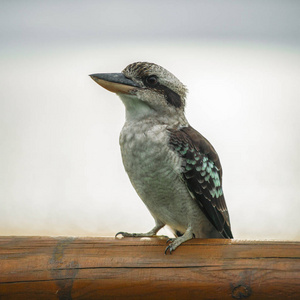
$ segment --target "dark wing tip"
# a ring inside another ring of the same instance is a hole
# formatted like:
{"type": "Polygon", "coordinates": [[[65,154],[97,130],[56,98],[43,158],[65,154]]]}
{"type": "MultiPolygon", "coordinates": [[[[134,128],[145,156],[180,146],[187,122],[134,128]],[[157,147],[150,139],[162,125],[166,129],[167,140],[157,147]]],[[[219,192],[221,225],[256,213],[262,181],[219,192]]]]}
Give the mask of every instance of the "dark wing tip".
{"type": "Polygon", "coordinates": [[[223,237],[227,239],[233,239],[233,236],[230,226],[227,225],[227,223],[225,223],[224,228],[222,232],[220,232],[223,237]]]}

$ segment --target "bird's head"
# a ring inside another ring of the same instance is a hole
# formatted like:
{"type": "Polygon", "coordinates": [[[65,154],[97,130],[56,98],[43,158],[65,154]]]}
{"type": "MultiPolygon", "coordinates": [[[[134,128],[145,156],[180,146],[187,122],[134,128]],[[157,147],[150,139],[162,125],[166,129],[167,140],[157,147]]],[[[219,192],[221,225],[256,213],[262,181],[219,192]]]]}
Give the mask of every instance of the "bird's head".
{"type": "Polygon", "coordinates": [[[172,74],[168,71],[160,66],[153,63],[143,62],[137,62],[129,65],[120,73],[103,73],[90,75],[93,80],[106,89],[119,95],[126,107],[126,119],[139,119],[153,117],[164,119],[167,124],[170,121],[176,122],[176,119],[179,123],[186,122],[184,115],[185,100],[187,91],[186,87],[172,74]]]}

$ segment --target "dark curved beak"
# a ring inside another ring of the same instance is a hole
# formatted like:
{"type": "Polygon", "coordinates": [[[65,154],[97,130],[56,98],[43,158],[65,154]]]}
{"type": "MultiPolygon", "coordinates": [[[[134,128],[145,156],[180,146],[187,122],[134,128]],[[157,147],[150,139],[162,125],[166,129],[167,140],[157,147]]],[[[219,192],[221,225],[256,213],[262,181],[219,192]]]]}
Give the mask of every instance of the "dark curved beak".
{"type": "Polygon", "coordinates": [[[104,88],[110,91],[115,93],[119,93],[132,94],[133,91],[140,87],[138,84],[124,76],[124,74],[122,73],[96,73],[98,74],[93,74],[89,75],[94,81],[104,88]]]}

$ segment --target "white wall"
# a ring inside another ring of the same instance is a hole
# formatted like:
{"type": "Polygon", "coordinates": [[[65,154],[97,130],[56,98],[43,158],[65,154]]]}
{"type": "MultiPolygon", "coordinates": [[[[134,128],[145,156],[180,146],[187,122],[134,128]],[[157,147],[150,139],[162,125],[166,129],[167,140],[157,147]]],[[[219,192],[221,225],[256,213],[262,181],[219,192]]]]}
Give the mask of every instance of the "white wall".
{"type": "Polygon", "coordinates": [[[156,10],[145,1],[139,1],[129,7],[120,1],[102,2],[87,1],[82,4],[44,2],[38,5],[34,2],[7,3],[1,13],[0,78],[1,85],[0,96],[0,235],[113,235],[119,231],[148,231],[153,225],[152,218],[131,186],[122,165],[118,142],[118,135],[124,121],[124,108],[119,98],[95,84],[87,75],[98,72],[119,72],[128,64],[135,61],[148,61],[160,64],[176,75],[189,89],[186,113],[191,125],[207,137],[218,151],[224,170],[224,191],[231,218],[234,237],[241,239],[300,239],[299,200],[299,124],[299,100],[300,44],[294,16],[295,2],[276,1],[270,6],[274,13],[269,21],[283,26],[276,28],[268,25],[260,3],[247,0],[248,10],[230,1],[220,1],[215,8],[205,1],[194,2],[189,6],[184,5],[184,1],[173,1],[172,14],[167,14],[169,0],[162,6],[167,18],[162,22],[163,11],[155,16],[156,10]],[[217,21],[213,15],[227,7],[217,21]],[[197,9],[204,19],[195,20],[197,9]],[[235,11],[244,17],[235,20],[235,11]],[[256,22],[251,19],[257,12],[258,18],[256,22]]]}

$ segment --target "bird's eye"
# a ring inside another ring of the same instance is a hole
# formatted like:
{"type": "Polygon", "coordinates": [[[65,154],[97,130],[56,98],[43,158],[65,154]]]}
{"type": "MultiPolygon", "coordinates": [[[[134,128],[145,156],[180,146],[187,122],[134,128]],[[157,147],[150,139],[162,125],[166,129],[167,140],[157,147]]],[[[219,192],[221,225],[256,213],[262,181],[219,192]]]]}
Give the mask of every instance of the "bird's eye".
{"type": "Polygon", "coordinates": [[[149,76],[146,78],[146,82],[148,85],[155,86],[158,82],[158,80],[156,76],[152,75],[153,76],[149,76]]]}

